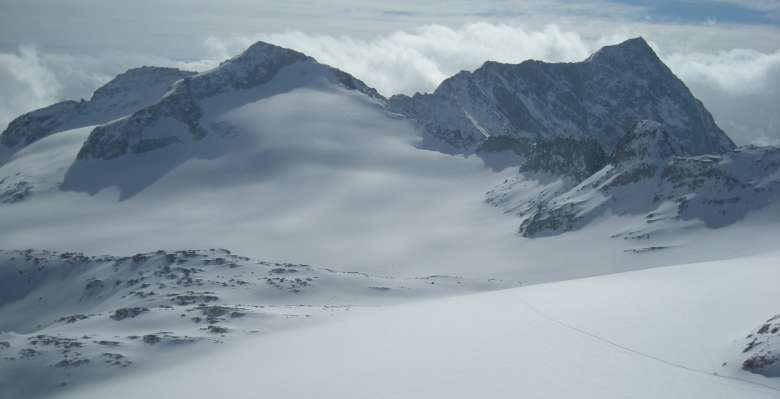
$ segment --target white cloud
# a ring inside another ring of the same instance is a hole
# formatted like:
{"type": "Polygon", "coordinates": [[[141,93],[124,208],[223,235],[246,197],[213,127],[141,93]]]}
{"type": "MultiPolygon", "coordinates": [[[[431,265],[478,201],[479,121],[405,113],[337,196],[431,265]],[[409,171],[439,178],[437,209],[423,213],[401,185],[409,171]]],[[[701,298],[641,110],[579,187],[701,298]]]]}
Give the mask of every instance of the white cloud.
{"type": "Polygon", "coordinates": [[[21,46],[18,53],[0,53],[0,85],[4,94],[0,103],[0,122],[7,121],[21,112],[53,102],[62,87],[53,72],[44,66],[35,47],[29,46],[21,46]]]}
{"type": "Polygon", "coordinates": [[[763,84],[776,72],[772,70],[780,67],[780,51],[768,54],[748,49],[736,49],[728,51],[722,51],[715,53],[674,53],[666,57],[667,62],[674,68],[677,73],[689,80],[715,86],[720,90],[731,94],[740,96],[749,95],[762,89],[763,84]]]}
{"type": "Polygon", "coordinates": [[[780,103],[780,51],[765,53],[743,48],[712,53],[674,53],[664,58],[670,66],[699,98],[704,102],[722,128],[740,144],[780,144],[780,114],[777,110],[780,103]]]}

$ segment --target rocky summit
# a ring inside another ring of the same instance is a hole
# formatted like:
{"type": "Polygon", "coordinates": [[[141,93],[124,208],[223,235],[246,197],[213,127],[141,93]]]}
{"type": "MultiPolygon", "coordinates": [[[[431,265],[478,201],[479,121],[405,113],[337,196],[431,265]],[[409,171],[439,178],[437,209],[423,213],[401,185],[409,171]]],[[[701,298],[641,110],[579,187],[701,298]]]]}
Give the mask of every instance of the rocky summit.
{"type": "Polygon", "coordinates": [[[681,141],[692,154],[721,153],[734,148],[734,144],[718,126],[703,105],[657,56],[644,39],[634,38],[617,45],[604,47],[582,62],[570,63],[549,63],[531,60],[516,64],[505,64],[489,61],[473,72],[463,71],[444,81],[433,93],[393,96],[389,102],[391,109],[412,118],[426,133],[426,146],[454,153],[471,153],[490,137],[504,136],[534,139],[553,136],[593,138],[609,152],[614,150],[622,136],[639,120],[656,120],[666,125],[669,133],[681,141]]]}
{"type": "MultiPolygon", "coordinates": [[[[185,141],[199,140],[208,134],[209,128],[202,125],[203,112],[200,101],[228,93],[245,91],[264,86],[272,91],[284,91],[305,85],[306,81],[294,82],[277,82],[276,86],[269,84],[283,68],[296,64],[300,67],[313,69],[314,79],[321,83],[327,81],[345,88],[358,91],[372,97],[381,98],[376,91],[350,75],[334,68],[317,63],[315,59],[298,52],[259,41],[239,55],[224,62],[215,69],[184,79],[176,84],[172,91],[157,102],[122,120],[96,128],[88,138],[78,155],[78,160],[95,159],[111,159],[130,153],[143,153],[185,141]],[[177,135],[174,131],[152,134],[153,126],[166,120],[186,128],[187,133],[177,135]]],[[[248,98],[257,99],[251,93],[248,98]]]]}

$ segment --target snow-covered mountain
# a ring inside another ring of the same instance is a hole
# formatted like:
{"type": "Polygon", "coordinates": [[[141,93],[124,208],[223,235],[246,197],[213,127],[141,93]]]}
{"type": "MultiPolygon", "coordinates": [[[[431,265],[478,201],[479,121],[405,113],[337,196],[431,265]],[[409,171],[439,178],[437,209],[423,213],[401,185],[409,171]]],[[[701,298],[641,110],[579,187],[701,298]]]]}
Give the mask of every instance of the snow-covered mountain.
{"type": "MultiPolygon", "coordinates": [[[[426,248],[436,242],[450,246],[436,226],[448,225],[492,254],[500,241],[501,270],[511,269],[518,226],[522,236],[537,237],[570,232],[616,216],[625,218],[603,238],[641,238],[701,227],[728,226],[774,203],[776,196],[775,148],[735,148],[701,105],[640,38],[605,47],[582,63],[556,64],[529,62],[509,66],[489,62],[477,71],[455,75],[434,93],[414,99],[462,105],[476,93],[537,93],[515,99],[515,106],[536,107],[547,122],[524,122],[540,125],[539,131],[493,129],[476,142],[468,157],[424,150],[431,132],[412,108],[399,109],[400,96],[388,100],[352,76],[295,51],[260,42],[212,70],[197,74],[156,68],[130,70],[99,90],[88,104],[147,104],[142,108],[113,106],[107,123],[76,128],[33,140],[39,130],[12,132],[31,144],[16,149],[0,168],[0,215],[11,227],[0,232],[0,240],[9,248],[41,247],[62,250],[143,252],[163,248],[211,247],[211,229],[223,230],[221,246],[256,255],[248,237],[259,236],[273,241],[280,257],[290,257],[287,223],[282,215],[301,213],[330,229],[306,229],[312,257],[301,260],[315,262],[333,246],[352,248],[356,239],[366,253],[351,265],[398,263],[412,269],[415,257],[396,255],[371,259],[387,239],[387,224],[426,225],[404,240],[406,253],[431,254],[426,248]],[[192,218],[203,219],[201,227],[173,236],[164,234],[170,224],[191,223],[192,218]],[[638,117],[652,117],[663,125],[663,137],[652,136],[654,121],[622,127],[638,117]],[[448,98],[457,82],[469,82],[470,90],[448,98]],[[333,222],[332,214],[351,214],[350,223],[333,222]],[[562,111],[561,100],[575,108],[588,111],[583,114],[562,111]],[[138,226],[159,240],[150,241],[134,232],[138,226]],[[566,117],[588,122],[573,130],[561,126],[575,126],[566,117]],[[71,237],[64,231],[78,228],[85,238],[71,237]],[[238,225],[219,215],[237,215],[238,225]],[[478,238],[467,231],[477,228],[482,232],[478,238]],[[205,216],[194,209],[212,209],[205,216]],[[376,209],[392,210],[378,217],[376,209]],[[124,100],[143,97],[144,102],[124,100]],[[498,206],[493,211],[483,202],[498,206]]],[[[526,114],[482,95],[475,96],[495,114],[476,114],[463,105],[458,112],[435,111],[436,118],[469,114],[475,123],[484,118],[496,123],[526,114]]],[[[443,252],[427,263],[442,272],[447,257],[443,252]]],[[[609,267],[567,274],[575,277],[613,269],[609,267]]],[[[477,251],[458,258],[464,269],[467,259],[480,259],[477,251]]],[[[633,250],[634,244],[619,244],[620,250],[633,250]]],[[[68,119],[67,112],[52,119],[68,119]]]]}
{"type": "MultiPolygon", "coordinates": [[[[74,119],[69,112],[53,112],[52,121],[70,120],[48,130],[24,129],[16,121],[2,137],[16,137],[19,145],[0,168],[0,214],[14,227],[0,233],[8,248],[24,248],[30,237],[38,237],[36,247],[82,251],[121,250],[110,242],[125,242],[134,253],[157,249],[130,228],[116,228],[116,221],[135,215],[121,225],[140,223],[156,237],[170,222],[189,223],[188,212],[164,210],[163,202],[182,210],[211,208],[214,217],[180,238],[162,235],[164,247],[210,246],[208,226],[230,230],[221,246],[252,252],[247,236],[259,235],[287,243],[286,234],[264,230],[285,222],[267,223],[285,212],[309,212],[312,203],[328,203],[310,216],[331,226],[331,208],[354,215],[353,223],[329,235],[315,228],[311,240],[324,248],[335,236],[337,245],[347,247],[352,240],[372,240],[365,252],[382,242],[387,223],[400,217],[409,224],[445,225],[486,221],[480,240],[491,242],[492,233],[507,238],[519,230],[522,236],[539,237],[574,231],[614,216],[627,218],[605,238],[646,238],[653,234],[697,227],[724,227],[774,203],[777,196],[777,149],[756,147],[735,149],[704,108],[658,58],[642,38],[603,48],[582,63],[550,64],[532,61],[510,66],[489,62],[473,73],[461,73],[444,82],[434,94],[388,100],[352,76],[295,51],[259,42],[210,71],[195,74],[169,69],[145,68],[130,70],[100,89],[85,106],[99,119],[74,119]],[[472,145],[458,147],[467,157],[428,151],[433,125],[452,131],[446,124],[464,117],[480,132],[472,145]],[[52,238],[38,229],[78,229],[92,238],[52,238]],[[386,219],[375,216],[375,207],[346,206],[363,200],[371,197],[371,203],[393,210],[386,219]],[[241,213],[242,229],[236,229],[217,215],[241,213]],[[256,203],[237,209],[231,205],[239,198],[255,198],[256,203]],[[363,221],[374,221],[367,236],[353,234],[364,229],[363,221]],[[446,213],[440,205],[457,203],[460,210],[446,213]],[[61,221],[53,228],[44,221],[53,216],[61,221]],[[396,204],[404,196],[415,210],[396,204]],[[122,239],[110,239],[98,232],[111,231],[122,239]],[[388,190],[377,199],[376,186],[388,190]],[[88,123],[98,124],[49,133],[88,123]],[[454,110],[438,109],[438,105],[456,106],[454,110]],[[483,206],[485,201],[498,207],[498,211],[483,206]],[[56,212],[67,203],[68,213],[56,212]],[[419,113],[418,105],[433,113],[419,113]]],[[[436,229],[423,228],[424,238],[407,242],[423,251],[433,238],[442,236],[436,229]]],[[[354,262],[355,267],[373,262],[365,257],[354,262]]]]}
{"type": "Polygon", "coordinates": [[[207,126],[204,121],[208,116],[203,108],[204,101],[223,109],[230,107],[236,108],[246,103],[307,86],[338,85],[346,89],[354,90],[380,100],[378,93],[350,75],[331,67],[318,63],[312,58],[298,52],[262,42],[258,42],[239,55],[223,63],[217,68],[180,81],[164,98],[127,118],[96,128],[85,143],[78,156],[78,160],[97,159],[112,159],[129,153],[136,154],[154,150],[174,143],[201,139],[211,131],[221,131],[218,125],[207,126]],[[227,101],[219,95],[229,95],[240,91],[242,96],[234,96],[227,101]]]}
{"type": "Polygon", "coordinates": [[[516,64],[505,64],[489,61],[473,72],[461,72],[446,80],[432,93],[411,96],[397,95],[390,98],[390,108],[416,121],[426,133],[426,146],[456,153],[468,153],[478,148],[487,138],[498,136],[521,137],[532,139],[560,136],[596,140],[608,151],[613,150],[627,130],[639,120],[652,119],[666,124],[670,132],[693,154],[720,153],[734,148],[734,144],[718,126],[703,105],[655,54],[643,38],[635,38],[617,45],[604,47],[584,61],[576,63],[548,63],[531,60],[516,64]]]}
{"type": "Polygon", "coordinates": [[[13,120],[0,136],[0,143],[6,152],[16,151],[34,142],[54,133],[77,128],[101,124],[130,114],[156,102],[169,90],[174,82],[193,75],[195,73],[171,68],[145,66],[126,71],[96,90],[90,100],[72,101],[64,101],[23,115],[13,120]]]}

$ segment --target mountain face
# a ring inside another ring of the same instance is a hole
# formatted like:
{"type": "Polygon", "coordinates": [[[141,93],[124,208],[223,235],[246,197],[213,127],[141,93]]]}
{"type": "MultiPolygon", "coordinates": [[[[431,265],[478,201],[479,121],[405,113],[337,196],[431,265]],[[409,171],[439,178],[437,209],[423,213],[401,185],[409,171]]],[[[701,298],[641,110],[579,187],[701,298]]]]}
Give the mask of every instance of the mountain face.
{"type": "Polygon", "coordinates": [[[101,124],[122,117],[154,103],[168,91],[174,82],[193,75],[195,73],[171,68],[145,66],[128,70],[96,90],[89,101],[64,101],[23,115],[12,121],[0,136],[0,145],[15,151],[54,133],[77,128],[101,124]]]}
{"type": "MultiPolygon", "coordinates": [[[[644,215],[644,222],[616,235],[628,239],[647,239],[659,228],[665,227],[669,222],[699,220],[709,227],[721,227],[741,219],[748,211],[763,208],[780,198],[780,147],[746,147],[715,155],[694,155],[663,125],[654,121],[640,121],[622,140],[602,169],[575,185],[561,186],[553,195],[549,192],[516,208],[516,212],[524,218],[519,230],[522,235],[529,237],[554,235],[581,228],[608,211],[621,215],[644,215]]],[[[512,188],[490,193],[489,202],[506,207],[501,197],[507,197],[512,188]]]]}
{"type": "Polygon", "coordinates": [[[607,157],[601,146],[594,139],[556,136],[533,139],[523,137],[496,136],[486,139],[475,152],[479,157],[498,152],[510,152],[516,156],[520,172],[529,174],[542,173],[569,178],[580,181],[596,172],[606,165],[607,157]]]}
{"type": "Polygon", "coordinates": [[[416,121],[426,133],[427,146],[455,153],[470,153],[479,147],[487,138],[497,136],[522,137],[533,140],[553,136],[595,139],[608,153],[615,149],[624,133],[639,120],[650,119],[664,123],[671,134],[692,154],[720,153],[733,149],[735,145],[715,123],[711,115],[686,87],[663,63],[641,37],[617,45],[604,47],[584,61],[575,63],[548,63],[530,60],[517,64],[503,64],[489,61],[473,72],[461,72],[446,80],[431,94],[397,95],[389,99],[390,108],[416,121]]]}
{"type": "Polygon", "coordinates": [[[248,100],[290,90],[311,83],[319,84],[329,83],[360,92],[374,98],[383,100],[378,93],[350,75],[331,67],[317,63],[314,59],[298,52],[265,43],[259,41],[241,54],[223,63],[213,70],[183,79],[163,98],[151,106],[144,108],[127,118],[96,128],[87,140],[78,155],[78,160],[116,158],[129,153],[139,154],[186,141],[199,140],[207,135],[210,127],[204,126],[201,120],[204,116],[201,101],[231,92],[245,92],[270,84],[283,68],[295,65],[298,69],[304,69],[305,76],[298,76],[300,81],[275,82],[276,87],[266,87],[270,92],[254,95],[248,92],[248,100]],[[155,134],[151,133],[152,127],[165,121],[182,126],[187,133],[177,132],[173,129],[155,134]]]}

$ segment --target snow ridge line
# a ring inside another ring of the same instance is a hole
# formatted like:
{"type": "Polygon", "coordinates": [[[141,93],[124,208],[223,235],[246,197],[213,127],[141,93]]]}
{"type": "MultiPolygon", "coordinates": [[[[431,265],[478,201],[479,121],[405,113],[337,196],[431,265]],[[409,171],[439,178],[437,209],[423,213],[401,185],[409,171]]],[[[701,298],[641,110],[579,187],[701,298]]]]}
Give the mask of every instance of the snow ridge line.
{"type": "Polygon", "coordinates": [[[658,357],[647,353],[636,350],[606,338],[600,336],[548,315],[524,299],[521,298],[518,300],[535,313],[541,317],[566,328],[606,344],[623,350],[638,356],[662,363],[672,367],[695,373],[717,378],[745,383],[759,387],[769,389],[780,393],[780,388],[734,376],[721,375],[716,372],[710,372],[694,368],[658,357]]]}

